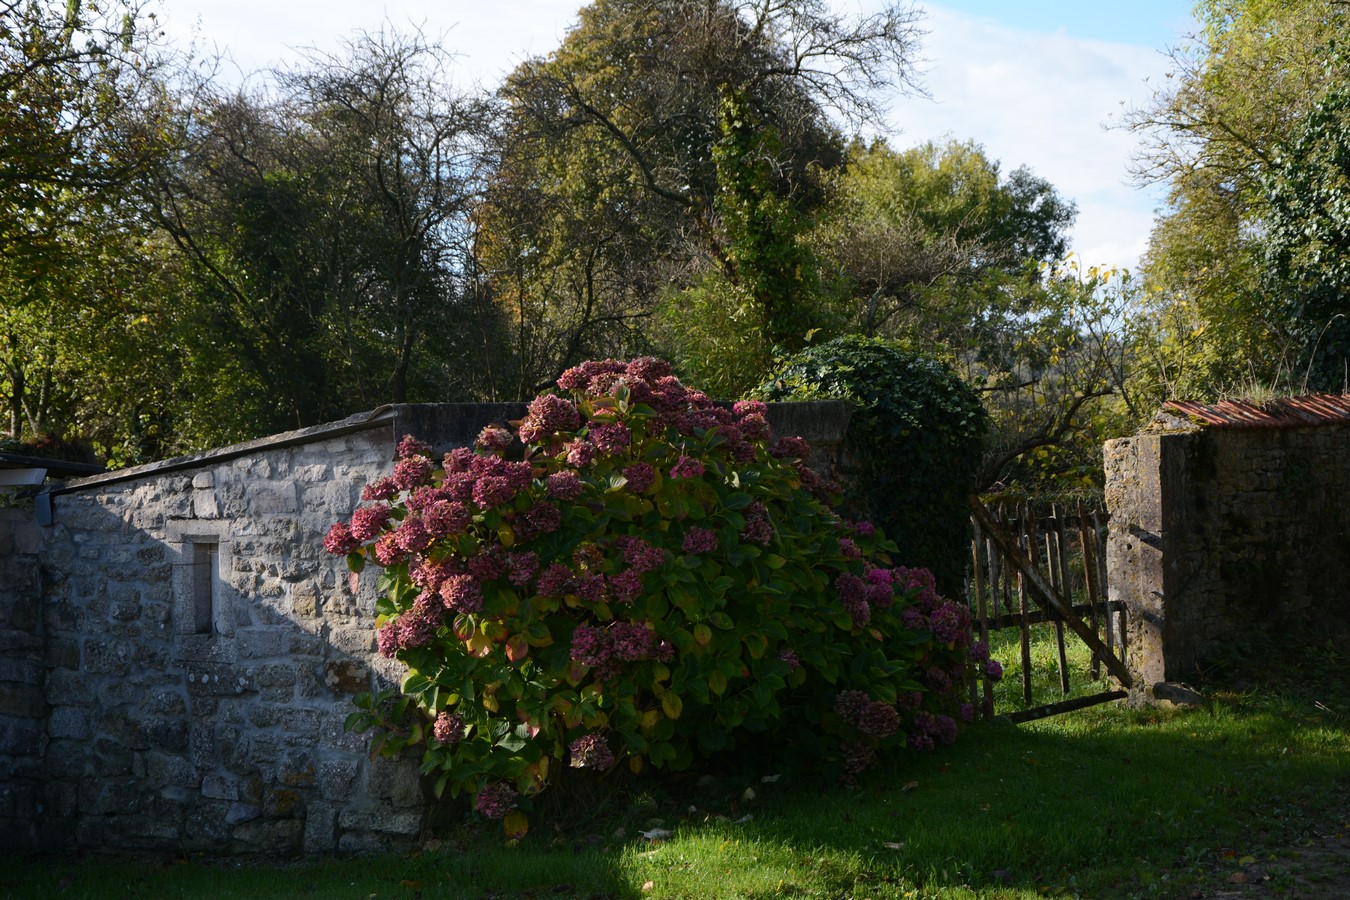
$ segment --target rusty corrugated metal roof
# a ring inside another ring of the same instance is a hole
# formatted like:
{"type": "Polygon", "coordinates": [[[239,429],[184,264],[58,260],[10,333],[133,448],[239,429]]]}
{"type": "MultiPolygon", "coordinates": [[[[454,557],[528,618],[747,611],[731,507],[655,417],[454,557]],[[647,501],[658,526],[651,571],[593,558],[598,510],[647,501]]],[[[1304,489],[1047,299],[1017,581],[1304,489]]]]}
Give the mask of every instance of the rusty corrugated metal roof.
{"type": "Polygon", "coordinates": [[[1179,413],[1213,428],[1282,428],[1350,423],[1350,395],[1314,394],[1297,397],[1283,398],[1260,404],[1238,401],[1224,401],[1212,404],[1204,404],[1187,401],[1169,400],[1162,405],[1164,410],[1179,413]]]}

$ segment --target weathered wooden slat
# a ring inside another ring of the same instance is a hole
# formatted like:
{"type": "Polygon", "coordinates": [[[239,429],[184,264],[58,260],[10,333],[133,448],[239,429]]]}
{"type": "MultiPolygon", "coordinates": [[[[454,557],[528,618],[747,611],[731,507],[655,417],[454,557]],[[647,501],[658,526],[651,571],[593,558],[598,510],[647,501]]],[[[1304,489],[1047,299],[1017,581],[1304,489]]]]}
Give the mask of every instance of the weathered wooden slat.
{"type": "Polygon", "coordinates": [[[1040,719],[1059,714],[1073,711],[1128,697],[1130,692],[1124,690],[1114,690],[1058,702],[1009,714],[1007,718],[1014,723],[1021,723],[1040,719]]]}
{"type": "MultiPolygon", "coordinates": [[[[1028,596],[1027,573],[1018,571],[1018,600],[1022,626],[1020,632],[1020,647],[1021,677],[1023,692],[1023,703],[1029,705],[1032,700],[1032,681],[1030,647],[1030,631],[1026,621],[1028,610],[1028,596]]],[[[1029,517],[1029,511],[1024,508],[1022,519],[1024,523],[1029,517]]],[[[1024,532],[1017,537],[1019,542],[1028,538],[1024,532]]],[[[1034,564],[1030,564],[1029,572],[1035,572],[1034,564]]],[[[1030,545],[1034,548],[1034,541],[1030,541],[1030,545]]],[[[999,536],[995,535],[996,542],[999,536]]]]}
{"type": "MultiPolygon", "coordinates": [[[[989,617],[988,628],[992,631],[1020,627],[1022,617],[1018,612],[989,617]]],[[[1048,613],[1041,609],[1031,609],[1027,615],[1027,625],[1035,625],[1059,620],[1055,614],[1048,613]]],[[[1091,611],[1088,603],[1072,605],[1071,609],[1077,616],[1085,616],[1091,611]]],[[[1103,605],[1109,606],[1111,611],[1117,611],[1124,606],[1118,602],[1103,605]]],[[[1097,607],[1100,613],[1101,606],[1097,607]]]]}
{"type": "MultiPolygon", "coordinates": [[[[972,544],[976,599],[977,603],[977,618],[980,639],[987,648],[989,644],[988,607],[985,594],[985,564],[987,556],[983,559],[981,551],[985,546],[985,537],[977,524],[974,529],[974,538],[972,544]]],[[[982,703],[980,707],[982,716],[987,717],[993,715],[992,683],[982,666],[979,678],[982,688],[982,703]]]]}
{"type": "MultiPolygon", "coordinates": [[[[1079,526],[1079,538],[1084,572],[1085,584],[1089,600],[1089,625],[1096,634],[1098,630],[1097,609],[1100,600],[1106,599],[1100,597],[1096,575],[1097,532],[1092,528],[1090,540],[1087,516],[1083,503],[1079,500],[1077,507],[1079,526]]],[[[1113,632],[1108,604],[1103,603],[1105,631],[1105,643],[1108,654],[1114,655],[1113,632]]],[[[1091,664],[1091,677],[1095,680],[1100,678],[1102,656],[1094,651],[1091,664]]]]}
{"type": "Polygon", "coordinates": [[[1026,555],[997,524],[991,514],[978,497],[972,496],[969,503],[977,519],[999,547],[1002,554],[1019,573],[1022,583],[1030,588],[1030,594],[1038,603],[1058,614],[1073,631],[1092,649],[1101,653],[1109,672],[1127,688],[1134,682],[1121,660],[1106,654],[1106,649],[1100,638],[1079,618],[1072,614],[1067,603],[1054,592],[1031,564],[1026,555]]]}

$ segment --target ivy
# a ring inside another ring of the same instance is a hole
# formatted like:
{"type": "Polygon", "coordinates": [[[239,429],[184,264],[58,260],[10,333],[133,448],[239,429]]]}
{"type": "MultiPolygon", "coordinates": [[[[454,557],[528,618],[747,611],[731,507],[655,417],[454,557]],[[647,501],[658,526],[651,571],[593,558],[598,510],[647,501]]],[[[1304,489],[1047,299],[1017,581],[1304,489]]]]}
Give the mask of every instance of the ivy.
{"type": "Polygon", "coordinates": [[[970,550],[967,502],[980,463],[987,422],[980,400],[972,389],[942,365],[880,339],[846,335],[787,358],[754,394],[765,400],[843,399],[854,407],[845,442],[847,489],[844,507],[874,520],[895,540],[900,561],[932,570],[943,593],[961,593],[970,550]]]}

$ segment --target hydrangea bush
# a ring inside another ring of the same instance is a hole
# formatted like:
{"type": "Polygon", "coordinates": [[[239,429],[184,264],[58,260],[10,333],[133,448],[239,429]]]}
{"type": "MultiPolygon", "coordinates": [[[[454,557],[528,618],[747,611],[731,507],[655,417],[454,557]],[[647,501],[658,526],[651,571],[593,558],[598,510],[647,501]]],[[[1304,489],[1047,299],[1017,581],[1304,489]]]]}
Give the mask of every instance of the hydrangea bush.
{"type": "Polygon", "coordinates": [[[436,795],[470,793],[484,816],[503,818],[574,767],[597,770],[689,767],[696,759],[753,743],[777,763],[806,762],[848,778],[867,768],[885,746],[933,747],[954,740],[959,719],[971,719],[965,687],[971,665],[987,665],[987,650],[971,643],[968,608],[938,596],[928,571],[891,567],[885,536],[867,522],[848,522],[831,511],[804,440],[771,435],[764,404],[747,400],[727,409],[680,383],[662,360],[589,362],[563,373],[557,393],[539,396],[513,430],[489,425],[472,448],[457,449],[437,461],[411,436],[400,443],[392,475],[367,486],[351,520],[333,525],[324,545],[359,572],[370,562],[379,566],[378,651],[407,665],[400,698],[362,696],[348,727],[378,728],[385,753],[420,745],[436,795]]]}

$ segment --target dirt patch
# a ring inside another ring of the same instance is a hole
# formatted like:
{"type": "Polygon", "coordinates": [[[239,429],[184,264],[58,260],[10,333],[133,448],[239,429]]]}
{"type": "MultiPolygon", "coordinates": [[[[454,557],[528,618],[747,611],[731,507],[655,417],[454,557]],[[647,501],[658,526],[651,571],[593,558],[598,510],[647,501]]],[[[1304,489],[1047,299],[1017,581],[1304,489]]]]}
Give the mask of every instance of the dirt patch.
{"type": "Polygon", "coordinates": [[[1321,824],[1314,825],[1306,836],[1293,844],[1246,856],[1234,855],[1223,859],[1208,875],[1205,886],[1191,895],[1195,900],[1246,900],[1250,898],[1287,897],[1314,900],[1337,900],[1350,897],[1350,804],[1344,804],[1322,816],[1321,824]]]}

